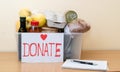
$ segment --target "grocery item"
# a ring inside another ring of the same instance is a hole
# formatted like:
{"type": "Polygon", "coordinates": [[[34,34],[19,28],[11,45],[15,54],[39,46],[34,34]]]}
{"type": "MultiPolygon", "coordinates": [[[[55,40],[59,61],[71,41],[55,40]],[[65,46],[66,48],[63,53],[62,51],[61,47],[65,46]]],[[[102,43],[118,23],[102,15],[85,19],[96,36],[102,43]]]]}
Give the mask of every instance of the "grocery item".
{"type": "MultiPolygon", "coordinates": [[[[27,29],[31,26],[30,23],[32,20],[31,16],[32,14],[30,10],[26,8],[22,8],[19,12],[19,16],[22,17],[26,17],[26,27],[27,29]]],[[[16,31],[17,33],[20,27],[20,22],[19,19],[16,23],[16,31]]]]}
{"type": "Polygon", "coordinates": [[[70,30],[70,32],[75,33],[83,33],[88,31],[89,29],[90,31],[90,25],[83,20],[78,18],[79,19],[76,19],[69,23],[68,26],[70,30]]]}
{"type": "Polygon", "coordinates": [[[63,29],[64,28],[66,24],[64,14],[62,13],[56,13],[50,10],[45,10],[44,13],[45,17],[46,15],[47,22],[47,26],[52,27],[59,28],[63,29]]]}
{"type": "Polygon", "coordinates": [[[58,31],[58,29],[56,28],[46,27],[42,27],[42,31],[40,32],[45,33],[57,33],[58,31]]]}
{"type": "MultiPolygon", "coordinates": [[[[28,23],[27,18],[26,16],[26,29],[28,30],[31,26],[30,22],[32,21],[29,21],[28,23]]],[[[17,33],[20,27],[20,22],[19,19],[16,23],[16,31],[17,33]]]]}
{"type": "Polygon", "coordinates": [[[39,22],[37,21],[31,21],[31,27],[27,30],[30,32],[40,32],[41,30],[38,25],[39,25],[39,22]]]}
{"type": "Polygon", "coordinates": [[[20,27],[20,22],[19,19],[16,23],[16,31],[17,33],[20,27]]]}
{"type": "Polygon", "coordinates": [[[46,18],[44,14],[40,13],[32,16],[32,20],[40,22],[39,23],[39,27],[42,27],[46,25],[46,18]]]}
{"type": "Polygon", "coordinates": [[[63,29],[65,27],[66,23],[67,22],[58,22],[50,20],[47,20],[47,25],[50,27],[60,28],[63,29]]]}
{"type": "Polygon", "coordinates": [[[43,12],[46,17],[47,20],[56,21],[57,19],[56,13],[54,11],[48,10],[46,10],[43,12]]]}
{"type": "Polygon", "coordinates": [[[78,18],[78,16],[76,12],[72,10],[70,10],[66,12],[65,15],[66,22],[69,23],[78,18]]]}
{"type": "Polygon", "coordinates": [[[32,14],[30,10],[26,8],[24,8],[19,11],[19,16],[22,17],[27,17],[32,15],[30,14],[32,14]]]}
{"type": "Polygon", "coordinates": [[[19,32],[27,32],[26,25],[26,17],[20,17],[20,27],[18,31],[19,32]]]}

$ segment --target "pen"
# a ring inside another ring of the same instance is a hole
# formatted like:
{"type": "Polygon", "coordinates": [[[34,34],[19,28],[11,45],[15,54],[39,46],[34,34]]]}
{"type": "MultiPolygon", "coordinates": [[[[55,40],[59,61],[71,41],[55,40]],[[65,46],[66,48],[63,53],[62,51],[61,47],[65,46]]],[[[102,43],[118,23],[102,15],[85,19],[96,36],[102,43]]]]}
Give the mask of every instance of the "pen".
{"type": "Polygon", "coordinates": [[[81,63],[82,64],[93,65],[98,65],[91,62],[87,62],[83,61],[73,60],[73,62],[81,63]]]}

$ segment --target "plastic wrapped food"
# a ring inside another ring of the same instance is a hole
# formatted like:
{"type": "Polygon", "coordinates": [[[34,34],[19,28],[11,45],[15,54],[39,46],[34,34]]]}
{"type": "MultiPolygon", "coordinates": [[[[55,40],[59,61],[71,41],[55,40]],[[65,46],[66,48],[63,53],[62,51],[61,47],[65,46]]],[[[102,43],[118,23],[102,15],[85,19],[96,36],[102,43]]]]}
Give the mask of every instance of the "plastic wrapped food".
{"type": "Polygon", "coordinates": [[[76,19],[74,20],[68,24],[69,29],[71,33],[82,33],[86,32],[90,30],[90,25],[83,20],[79,19],[76,19]]]}

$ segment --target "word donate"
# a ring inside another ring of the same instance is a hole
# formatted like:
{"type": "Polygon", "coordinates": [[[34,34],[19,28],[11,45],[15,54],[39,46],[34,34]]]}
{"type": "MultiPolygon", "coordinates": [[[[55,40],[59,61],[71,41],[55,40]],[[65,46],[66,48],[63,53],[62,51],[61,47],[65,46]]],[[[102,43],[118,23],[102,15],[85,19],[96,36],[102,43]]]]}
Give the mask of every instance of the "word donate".
{"type": "Polygon", "coordinates": [[[22,62],[63,62],[63,54],[64,34],[62,33],[22,33],[21,36],[21,45],[22,49],[21,53],[22,52],[21,54],[22,62]]]}

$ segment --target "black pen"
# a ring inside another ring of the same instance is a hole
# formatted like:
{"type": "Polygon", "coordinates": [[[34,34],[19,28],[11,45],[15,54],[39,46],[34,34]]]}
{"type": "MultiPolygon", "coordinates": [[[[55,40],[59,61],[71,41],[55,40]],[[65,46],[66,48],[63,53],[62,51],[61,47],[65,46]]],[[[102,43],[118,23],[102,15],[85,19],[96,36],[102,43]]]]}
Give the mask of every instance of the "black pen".
{"type": "Polygon", "coordinates": [[[91,62],[89,62],[83,61],[73,60],[73,62],[81,63],[82,64],[93,65],[98,65],[91,62]]]}

